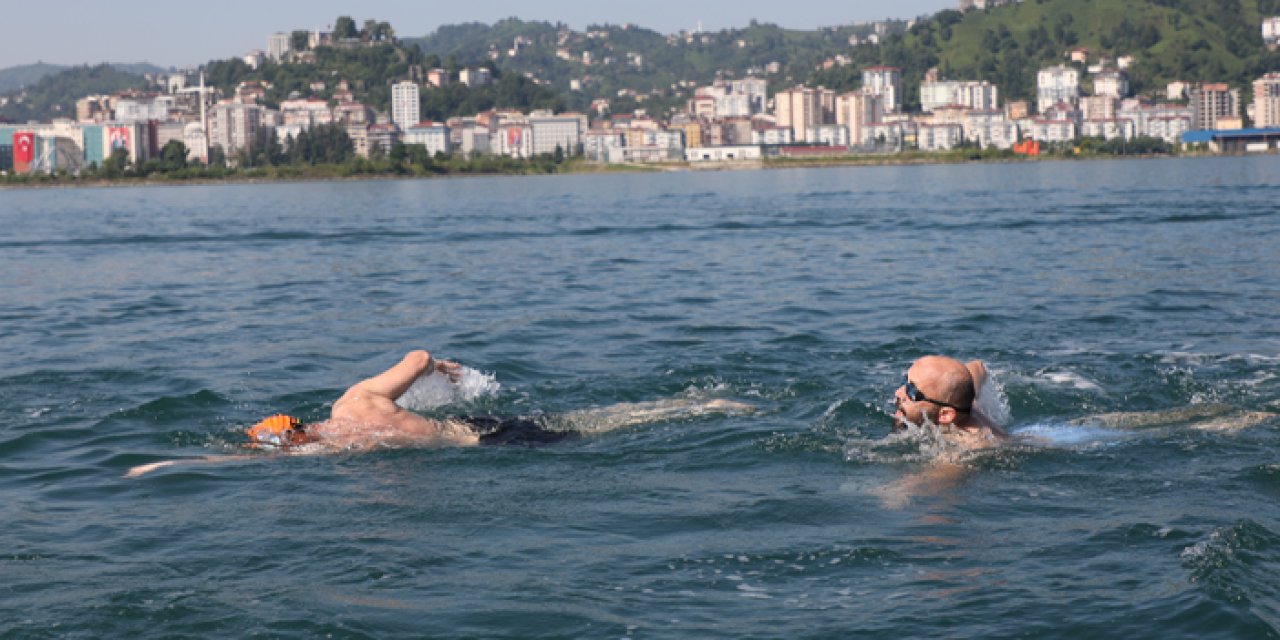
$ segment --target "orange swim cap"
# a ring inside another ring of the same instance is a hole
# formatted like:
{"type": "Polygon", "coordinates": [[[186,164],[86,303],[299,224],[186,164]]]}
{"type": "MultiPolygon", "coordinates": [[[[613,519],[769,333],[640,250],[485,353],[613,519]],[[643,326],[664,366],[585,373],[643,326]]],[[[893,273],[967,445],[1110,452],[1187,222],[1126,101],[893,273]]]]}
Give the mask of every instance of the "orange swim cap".
{"type": "Polygon", "coordinates": [[[313,440],[306,432],[304,425],[296,418],[283,414],[279,414],[266,418],[245,431],[255,445],[274,446],[283,447],[304,444],[313,440]]]}

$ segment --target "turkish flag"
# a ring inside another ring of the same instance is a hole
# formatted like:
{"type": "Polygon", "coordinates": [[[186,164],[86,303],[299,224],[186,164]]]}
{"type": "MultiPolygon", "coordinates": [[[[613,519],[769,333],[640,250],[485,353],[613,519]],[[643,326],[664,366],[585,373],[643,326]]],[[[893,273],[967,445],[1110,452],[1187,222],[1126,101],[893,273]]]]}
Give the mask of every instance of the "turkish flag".
{"type": "Polygon", "coordinates": [[[24,173],[30,170],[30,166],[34,159],[35,145],[34,132],[16,132],[13,136],[13,144],[14,170],[19,173],[24,173]]]}

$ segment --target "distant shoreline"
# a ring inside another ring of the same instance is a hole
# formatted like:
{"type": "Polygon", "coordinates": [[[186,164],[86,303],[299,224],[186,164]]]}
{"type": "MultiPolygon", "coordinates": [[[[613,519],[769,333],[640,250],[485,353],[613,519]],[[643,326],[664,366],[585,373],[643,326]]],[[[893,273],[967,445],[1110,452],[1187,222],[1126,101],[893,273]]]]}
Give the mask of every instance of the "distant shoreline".
{"type": "Polygon", "coordinates": [[[222,178],[202,177],[173,179],[161,177],[104,179],[55,178],[47,180],[12,182],[0,178],[0,190],[19,189],[92,188],[225,185],[396,180],[427,180],[490,177],[510,177],[628,173],[660,173],[694,171],[727,171],[808,168],[865,167],[897,166],[902,167],[959,164],[1009,164],[1013,163],[1190,158],[1209,157],[1235,157],[1203,152],[1186,152],[1175,154],[1114,155],[1110,154],[976,157],[958,153],[936,154],[915,153],[880,156],[836,156],[809,158],[776,158],[710,163],[612,164],[601,165],[580,163],[556,172],[456,172],[441,174],[414,174],[374,173],[343,176],[339,175],[255,176],[234,174],[222,178]]]}

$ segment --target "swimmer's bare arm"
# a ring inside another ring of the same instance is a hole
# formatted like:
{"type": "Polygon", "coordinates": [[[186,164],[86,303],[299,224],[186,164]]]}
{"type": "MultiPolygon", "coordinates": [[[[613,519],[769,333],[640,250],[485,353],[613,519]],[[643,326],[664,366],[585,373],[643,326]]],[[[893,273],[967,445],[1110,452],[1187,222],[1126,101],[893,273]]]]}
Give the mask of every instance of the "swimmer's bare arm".
{"type": "Polygon", "coordinates": [[[450,377],[454,382],[460,373],[460,367],[455,363],[447,361],[436,361],[426,350],[416,350],[408,353],[400,362],[381,374],[358,383],[353,388],[393,400],[404,394],[417,378],[432,371],[436,371],[450,377]]]}
{"type": "Polygon", "coordinates": [[[984,362],[980,360],[974,360],[965,364],[971,375],[974,384],[975,398],[981,393],[982,386],[986,383],[988,375],[984,362]]]}

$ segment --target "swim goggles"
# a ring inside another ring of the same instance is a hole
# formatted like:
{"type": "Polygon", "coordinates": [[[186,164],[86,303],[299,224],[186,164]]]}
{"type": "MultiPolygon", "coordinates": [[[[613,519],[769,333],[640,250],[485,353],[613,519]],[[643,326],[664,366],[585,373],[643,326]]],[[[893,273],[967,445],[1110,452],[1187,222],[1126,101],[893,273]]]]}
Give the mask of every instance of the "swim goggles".
{"type": "Polygon", "coordinates": [[[954,409],[961,412],[971,412],[971,406],[963,407],[930,398],[921,391],[914,383],[909,380],[908,376],[904,373],[902,381],[902,386],[907,397],[911,400],[917,402],[923,401],[954,409]]]}

